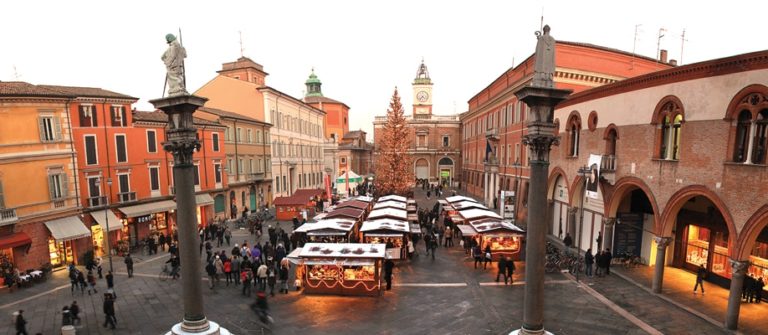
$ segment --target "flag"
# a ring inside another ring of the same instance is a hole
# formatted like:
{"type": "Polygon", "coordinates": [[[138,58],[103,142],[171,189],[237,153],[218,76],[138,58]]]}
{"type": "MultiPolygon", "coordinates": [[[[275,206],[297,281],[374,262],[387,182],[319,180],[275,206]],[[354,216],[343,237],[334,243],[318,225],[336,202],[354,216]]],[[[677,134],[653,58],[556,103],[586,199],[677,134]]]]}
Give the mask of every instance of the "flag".
{"type": "Polygon", "coordinates": [[[490,141],[487,140],[486,143],[486,150],[485,154],[486,154],[485,160],[487,161],[489,160],[489,156],[492,151],[493,151],[491,146],[490,141]]]}

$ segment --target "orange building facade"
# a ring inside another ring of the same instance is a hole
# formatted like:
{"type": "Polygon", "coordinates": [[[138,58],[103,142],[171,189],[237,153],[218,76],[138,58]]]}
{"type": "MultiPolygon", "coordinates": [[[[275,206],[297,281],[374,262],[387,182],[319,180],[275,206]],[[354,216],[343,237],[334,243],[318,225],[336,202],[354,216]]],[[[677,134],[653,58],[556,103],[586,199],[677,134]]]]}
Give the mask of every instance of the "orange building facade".
{"type": "MultiPolygon", "coordinates": [[[[500,191],[513,191],[521,196],[514,198],[515,219],[524,221],[528,180],[527,154],[521,138],[526,134],[526,106],[515,98],[514,92],[530,82],[533,75],[535,57],[531,56],[520,64],[506,71],[468,101],[469,110],[460,116],[461,124],[462,159],[461,188],[474,196],[481,197],[490,208],[497,208],[500,191]]],[[[578,92],[624,79],[672,67],[671,65],[648,58],[617,50],[581,43],[558,41],[555,51],[556,68],[554,78],[556,88],[573,90],[578,92]]]]}

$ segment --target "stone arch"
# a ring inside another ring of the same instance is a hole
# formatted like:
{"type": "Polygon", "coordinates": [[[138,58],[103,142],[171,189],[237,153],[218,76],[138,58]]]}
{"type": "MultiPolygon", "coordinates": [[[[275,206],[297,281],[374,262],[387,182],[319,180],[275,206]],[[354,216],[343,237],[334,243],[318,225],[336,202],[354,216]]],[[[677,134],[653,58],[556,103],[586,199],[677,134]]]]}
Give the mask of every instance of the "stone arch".
{"type": "Polygon", "coordinates": [[[568,179],[566,174],[564,170],[558,166],[553,168],[550,174],[548,180],[547,197],[548,201],[553,199],[554,192],[558,177],[563,177],[567,186],[568,184],[568,179]]]}
{"type": "Polygon", "coordinates": [[[443,157],[439,160],[438,165],[452,166],[454,163],[452,159],[446,156],[447,157],[443,157]]]}
{"type": "Polygon", "coordinates": [[[681,100],[676,96],[672,95],[668,95],[659,100],[659,101],[655,107],[652,116],[651,124],[655,125],[660,123],[669,113],[670,115],[672,120],[677,114],[682,115],[682,123],[686,122],[685,121],[685,111],[684,106],[681,100]],[[676,107],[670,112],[663,109],[670,102],[676,107]]]}
{"type": "Polygon", "coordinates": [[[732,253],[732,257],[737,260],[746,260],[751,253],[753,244],[757,237],[768,224],[768,205],[765,205],[760,208],[749,218],[739,234],[737,242],[732,253]]]}
{"type": "MultiPolygon", "coordinates": [[[[724,120],[731,121],[735,119],[741,110],[738,106],[741,105],[748,96],[756,93],[761,94],[764,96],[768,96],[768,87],[761,84],[753,84],[747,86],[743,88],[733,97],[728,106],[726,110],[726,115],[724,116],[724,120]]],[[[757,115],[753,112],[752,118],[754,119],[757,115]]]]}
{"type": "Polygon", "coordinates": [[[426,177],[427,179],[431,177],[431,165],[428,159],[421,157],[420,158],[416,158],[413,162],[413,172],[415,177],[418,178],[423,178],[424,176],[420,176],[419,173],[418,168],[420,167],[424,167],[426,166],[427,175],[426,177]]]}
{"type": "MultiPolygon", "coordinates": [[[[675,217],[686,202],[690,199],[697,196],[701,196],[706,198],[715,205],[725,221],[729,234],[729,246],[736,246],[737,232],[733,219],[725,203],[721,200],[719,196],[705,186],[701,185],[690,185],[682,188],[673,194],[667,202],[664,211],[656,225],[657,229],[662,235],[669,236],[675,224],[675,217]]],[[[732,256],[734,252],[734,247],[729,247],[729,252],[732,256]]]]}
{"type": "Polygon", "coordinates": [[[608,140],[609,139],[609,135],[612,129],[614,131],[616,135],[616,139],[619,139],[619,133],[618,128],[614,123],[610,123],[605,129],[603,134],[603,138],[604,140],[608,140]]]}
{"type": "MultiPolygon", "coordinates": [[[[577,174],[569,185],[569,205],[573,207],[580,207],[576,204],[574,204],[577,194],[576,192],[584,192],[584,177],[577,174]]],[[[607,201],[606,196],[607,191],[605,187],[605,182],[599,182],[598,185],[600,192],[603,196],[603,202],[604,208],[607,201]]],[[[605,208],[602,213],[605,214],[605,208]]]]}
{"type": "Polygon", "coordinates": [[[582,130],[582,126],[580,114],[577,110],[573,110],[569,115],[567,119],[567,123],[565,124],[569,125],[566,128],[575,122],[578,128],[582,130]]]}
{"type": "Polygon", "coordinates": [[[605,197],[604,205],[605,207],[605,217],[615,217],[619,206],[623,197],[629,192],[636,188],[643,191],[651,204],[654,212],[654,228],[655,232],[661,231],[657,228],[660,221],[660,213],[658,204],[652,191],[648,185],[641,179],[636,177],[628,176],[620,179],[616,182],[610,195],[604,193],[605,197]]]}

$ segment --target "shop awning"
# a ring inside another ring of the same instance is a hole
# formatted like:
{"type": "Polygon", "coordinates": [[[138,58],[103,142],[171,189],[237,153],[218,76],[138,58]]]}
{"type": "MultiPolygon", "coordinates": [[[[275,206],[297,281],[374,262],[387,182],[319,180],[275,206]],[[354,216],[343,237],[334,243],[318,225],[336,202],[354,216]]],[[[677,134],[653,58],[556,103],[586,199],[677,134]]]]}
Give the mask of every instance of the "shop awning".
{"type": "Polygon", "coordinates": [[[397,238],[403,238],[403,233],[364,233],[366,237],[378,237],[397,238]]]}
{"type": "Polygon", "coordinates": [[[475,229],[468,225],[457,225],[463,236],[468,237],[474,236],[478,233],[475,230],[475,229]]]}
{"type": "Polygon", "coordinates": [[[172,209],[176,209],[176,203],[172,200],[165,200],[163,201],[155,202],[132,206],[120,208],[118,209],[123,213],[129,218],[147,215],[160,212],[164,212],[168,211],[172,209]]]}
{"type": "Polygon", "coordinates": [[[197,194],[196,197],[196,205],[198,206],[202,206],[213,205],[214,203],[214,199],[210,196],[211,195],[206,193],[204,194],[197,194]]]}
{"type": "Polygon", "coordinates": [[[100,210],[89,213],[93,218],[96,222],[106,230],[113,231],[120,230],[123,226],[119,218],[110,210],[100,210]]]}
{"type": "Polygon", "coordinates": [[[31,244],[32,242],[31,238],[27,234],[23,232],[18,232],[5,236],[0,237],[0,249],[8,249],[20,246],[31,244]]]}
{"type": "Polygon", "coordinates": [[[92,235],[90,231],[76,215],[63,218],[45,222],[45,224],[56,241],[63,241],[72,240],[89,236],[92,235]]]}

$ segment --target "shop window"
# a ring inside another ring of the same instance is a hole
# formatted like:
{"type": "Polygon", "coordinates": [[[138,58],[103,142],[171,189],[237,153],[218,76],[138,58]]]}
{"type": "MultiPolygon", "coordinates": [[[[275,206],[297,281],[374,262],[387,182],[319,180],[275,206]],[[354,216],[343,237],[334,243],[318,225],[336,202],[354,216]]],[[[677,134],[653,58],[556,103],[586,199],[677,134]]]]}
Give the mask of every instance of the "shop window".
{"type": "Polygon", "coordinates": [[[687,263],[697,267],[702,264],[706,267],[708,262],[709,254],[710,229],[705,228],[694,225],[689,225],[688,228],[686,251],[686,261],[687,263]]]}
{"type": "Polygon", "coordinates": [[[768,276],[768,243],[759,241],[756,241],[751,254],[749,258],[750,265],[748,269],[748,274],[755,278],[760,277],[764,279],[764,282],[768,276]]]}
{"type": "Polygon", "coordinates": [[[715,232],[713,237],[714,251],[712,266],[711,272],[713,273],[726,278],[729,278],[731,273],[730,269],[728,253],[728,234],[721,232],[715,232]]]}
{"type": "Polygon", "coordinates": [[[658,143],[657,150],[657,158],[665,160],[678,160],[681,134],[681,127],[684,122],[684,110],[681,102],[677,97],[669,96],[662,99],[657,106],[652,120],[652,124],[657,125],[657,134],[656,143],[658,143]]]}

